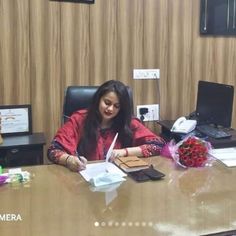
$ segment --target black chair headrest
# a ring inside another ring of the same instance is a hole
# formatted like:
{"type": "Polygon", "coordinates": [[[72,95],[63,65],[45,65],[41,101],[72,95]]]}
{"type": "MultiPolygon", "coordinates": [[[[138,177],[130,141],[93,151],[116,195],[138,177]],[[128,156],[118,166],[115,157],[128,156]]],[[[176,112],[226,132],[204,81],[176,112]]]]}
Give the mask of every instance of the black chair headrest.
{"type": "MultiPolygon", "coordinates": [[[[93,96],[97,90],[99,86],[68,86],[65,91],[64,103],[63,110],[63,124],[72,114],[72,113],[78,110],[85,109],[89,107],[92,101],[93,96]]],[[[133,97],[131,88],[127,86],[128,93],[129,93],[132,110],[132,115],[133,113],[133,97]]]]}

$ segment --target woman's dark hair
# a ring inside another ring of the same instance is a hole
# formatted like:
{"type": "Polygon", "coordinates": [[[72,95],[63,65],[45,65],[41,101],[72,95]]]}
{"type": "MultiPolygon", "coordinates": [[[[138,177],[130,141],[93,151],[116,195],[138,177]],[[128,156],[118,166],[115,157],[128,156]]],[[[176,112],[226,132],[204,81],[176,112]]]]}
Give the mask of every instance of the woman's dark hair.
{"type": "Polygon", "coordinates": [[[99,105],[101,97],[110,92],[115,92],[119,100],[120,108],[119,112],[116,117],[113,118],[112,128],[114,131],[119,133],[119,139],[122,143],[122,147],[127,147],[132,145],[132,133],[130,125],[132,116],[132,108],[129,94],[126,87],[122,82],[114,80],[109,80],[100,86],[96,92],[93,97],[92,102],[89,108],[87,117],[85,121],[82,138],[79,147],[79,154],[84,156],[89,157],[89,154],[92,149],[91,147],[95,147],[96,145],[98,136],[97,133],[98,132],[102,117],[99,111],[99,105]]]}

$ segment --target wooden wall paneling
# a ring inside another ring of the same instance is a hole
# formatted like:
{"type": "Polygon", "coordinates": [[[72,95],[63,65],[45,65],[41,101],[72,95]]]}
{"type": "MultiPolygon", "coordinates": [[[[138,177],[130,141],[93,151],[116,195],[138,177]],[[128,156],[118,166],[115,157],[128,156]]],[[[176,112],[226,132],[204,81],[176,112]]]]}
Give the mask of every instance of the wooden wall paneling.
{"type": "MultiPolygon", "coordinates": [[[[157,26],[159,21],[160,21],[160,18],[158,14],[156,14],[158,7],[158,2],[160,1],[156,1],[148,0],[150,1],[145,1],[145,3],[143,7],[143,43],[143,53],[142,60],[143,58],[142,68],[152,69],[153,68],[159,68],[160,60],[159,54],[160,44],[160,34],[157,33],[156,26],[157,26]]],[[[159,103],[157,94],[158,85],[158,81],[150,79],[148,80],[144,80],[145,89],[143,92],[143,98],[145,97],[147,101],[143,104],[150,104],[159,103]]]]}
{"type": "Polygon", "coordinates": [[[30,0],[30,30],[31,62],[31,96],[33,115],[33,131],[37,132],[44,131],[48,142],[54,134],[60,123],[61,113],[60,74],[60,46],[59,42],[60,28],[60,19],[59,2],[52,2],[45,0],[30,0]]]}
{"type": "Polygon", "coordinates": [[[106,4],[106,10],[107,8],[105,23],[106,21],[105,33],[104,37],[106,37],[105,41],[106,41],[105,49],[104,53],[105,59],[103,66],[103,68],[105,64],[105,76],[106,80],[114,79],[117,80],[123,79],[117,77],[117,49],[118,51],[117,44],[117,0],[108,0],[106,4]]]}
{"type": "Polygon", "coordinates": [[[204,43],[202,38],[200,37],[199,32],[199,23],[200,5],[200,1],[193,1],[192,21],[192,28],[193,26],[192,35],[192,61],[191,68],[192,72],[191,79],[192,82],[191,87],[191,97],[190,95],[191,100],[191,104],[192,104],[190,112],[194,111],[196,107],[196,102],[197,92],[198,80],[202,80],[203,74],[202,66],[205,65],[205,55],[203,56],[204,51],[205,53],[205,48],[201,47],[207,42],[204,43]]]}
{"type": "MultiPolygon", "coordinates": [[[[212,81],[216,80],[214,68],[214,57],[216,57],[212,53],[214,49],[214,44],[215,42],[216,41],[211,38],[206,38],[204,43],[204,41],[201,42],[202,49],[202,57],[201,55],[202,63],[201,67],[202,71],[202,79],[205,80],[212,81]]],[[[199,63],[201,63],[200,61],[199,63]]]]}
{"type": "Polygon", "coordinates": [[[116,75],[117,51],[117,42],[116,5],[116,0],[100,0],[91,8],[90,25],[90,40],[91,44],[90,51],[90,67],[91,65],[90,75],[95,85],[99,85],[104,82],[111,79],[118,79],[116,75]]]}
{"type": "Polygon", "coordinates": [[[90,11],[90,7],[93,7],[93,4],[91,5],[71,3],[63,3],[61,9],[62,13],[61,18],[61,56],[62,78],[63,90],[69,85],[89,85],[90,63],[89,55],[90,47],[90,40],[89,36],[90,30],[90,21],[89,17],[90,11]]]}
{"type": "Polygon", "coordinates": [[[171,96],[168,103],[169,111],[166,118],[169,119],[174,119],[178,116],[178,112],[179,108],[178,105],[180,101],[178,100],[180,99],[179,95],[182,91],[181,90],[181,81],[177,79],[182,75],[180,75],[180,71],[179,64],[182,59],[181,50],[179,44],[179,35],[181,35],[181,33],[179,33],[181,25],[180,20],[180,18],[181,8],[177,6],[179,6],[179,1],[169,1],[168,10],[169,21],[168,30],[168,74],[167,81],[168,79],[167,89],[170,93],[171,90],[171,96]]]}
{"type": "MultiPolygon", "coordinates": [[[[13,24],[14,26],[13,19],[13,9],[12,5],[11,5],[5,1],[1,1],[0,15],[1,19],[1,25],[0,23],[1,31],[1,49],[0,53],[1,57],[1,95],[2,101],[1,99],[1,104],[12,103],[14,98],[12,96],[9,91],[13,91],[12,88],[12,79],[14,76],[14,72],[11,68],[12,65],[13,67],[13,57],[14,59],[13,52],[13,43],[14,45],[12,34],[13,24]],[[5,79],[8,78],[8,81],[5,79]]],[[[12,4],[14,5],[13,1],[12,4]]]]}
{"type": "Polygon", "coordinates": [[[55,2],[49,2],[49,8],[48,15],[49,22],[48,27],[48,38],[49,46],[47,54],[48,58],[49,67],[48,68],[48,77],[44,86],[44,92],[46,96],[46,106],[44,107],[45,121],[47,140],[50,142],[56,131],[61,124],[62,113],[62,109],[63,97],[61,93],[62,82],[61,73],[61,37],[60,39],[61,33],[61,8],[59,4],[55,2]]]}
{"type": "Polygon", "coordinates": [[[183,77],[181,83],[182,84],[181,89],[182,89],[180,103],[180,108],[181,114],[178,113],[178,116],[182,114],[184,115],[188,115],[192,110],[192,106],[191,102],[192,92],[191,88],[192,82],[191,78],[192,76],[192,44],[193,38],[192,40],[193,35],[192,31],[194,30],[193,27],[193,12],[197,10],[193,8],[193,1],[184,0],[186,2],[182,1],[180,2],[184,5],[181,5],[182,9],[182,20],[181,24],[183,25],[182,40],[181,45],[183,49],[183,58],[180,60],[181,62],[180,66],[182,66],[182,75],[183,77]]]}
{"type": "Polygon", "coordinates": [[[223,82],[227,80],[226,68],[224,65],[225,62],[227,65],[228,57],[227,51],[228,45],[228,40],[224,40],[223,38],[216,38],[215,41],[213,51],[213,55],[212,59],[214,67],[213,71],[215,72],[214,78],[211,78],[215,80],[213,81],[219,82],[223,82]]]}
{"type": "MultiPolygon", "coordinates": [[[[130,53],[129,55],[131,58],[129,59],[131,68],[130,66],[126,69],[130,70],[132,76],[133,70],[134,69],[140,69],[144,68],[144,1],[130,1],[129,4],[131,4],[129,7],[130,12],[128,20],[130,28],[129,32],[128,33],[130,40],[130,44],[131,48],[129,49],[130,53]]],[[[148,81],[140,80],[134,80],[131,76],[130,80],[131,79],[133,83],[134,97],[135,105],[137,105],[146,104],[147,94],[148,89],[147,84],[148,81]]]]}
{"type": "Polygon", "coordinates": [[[191,91],[190,92],[191,76],[191,64],[192,60],[191,56],[192,27],[191,23],[192,21],[192,1],[186,1],[169,1],[169,30],[168,61],[168,90],[171,91],[171,99],[170,103],[169,118],[174,119],[181,115],[188,115],[190,108],[190,99],[185,99],[190,97],[191,91]]]}
{"type": "MultiPolygon", "coordinates": [[[[156,81],[133,80],[133,68],[161,68],[161,78],[159,82],[161,97],[161,119],[174,119],[181,115],[187,114],[195,108],[196,102],[197,84],[199,79],[231,84],[236,86],[235,78],[236,74],[236,42],[234,37],[213,37],[199,36],[199,17],[200,1],[174,0],[96,0],[94,4],[67,3],[45,0],[20,0],[10,1],[0,0],[0,104],[31,103],[33,110],[33,132],[41,131],[45,133],[48,143],[51,139],[60,125],[64,91],[65,87],[72,84],[85,85],[98,85],[109,79],[119,79],[133,88],[134,96],[134,105],[157,103],[157,85],[156,81]]],[[[232,127],[236,128],[236,112],[234,108],[232,127]]]]}
{"type": "Polygon", "coordinates": [[[44,0],[34,0],[30,2],[30,35],[31,43],[30,41],[31,51],[31,92],[32,98],[33,124],[33,132],[44,130],[47,125],[45,117],[46,118],[48,114],[45,108],[48,107],[48,103],[46,93],[47,86],[49,79],[49,73],[48,75],[49,67],[49,53],[50,49],[49,40],[49,16],[48,12],[49,8],[48,5],[48,1],[44,0]]]}
{"type": "Polygon", "coordinates": [[[234,38],[226,37],[228,38],[219,37],[217,38],[216,38],[213,44],[214,45],[213,52],[213,56],[212,60],[214,66],[215,78],[211,78],[214,80],[218,82],[225,83],[229,83],[235,81],[232,76],[236,71],[236,67],[235,69],[236,64],[234,58],[235,60],[235,46],[234,48],[235,43],[234,44],[231,42],[236,42],[234,38]]]}
{"type": "Polygon", "coordinates": [[[16,56],[15,54],[16,66],[17,71],[13,78],[16,91],[16,95],[19,103],[30,103],[30,64],[29,66],[30,61],[29,54],[30,56],[29,49],[29,13],[29,5],[27,0],[22,1],[18,0],[19,1],[15,1],[16,7],[16,14],[17,18],[14,27],[16,33],[16,37],[14,37],[16,47],[15,49],[16,56]]]}
{"type": "Polygon", "coordinates": [[[118,43],[117,41],[118,48],[117,52],[118,56],[117,72],[120,79],[127,84],[132,87],[133,91],[135,110],[136,112],[136,105],[141,104],[140,102],[143,96],[143,92],[146,89],[142,80],[133,80],[133,69],[143,68],[143,5],[143,1],[139,1],[135,0],[130,1],[120,0],[118,3],[117,10],[118,32],[118,43]]]}
{"type": "MultiPolygon", "coordinates": [[[[77,82],[75,76],[75,69],[80,67],[78,66],[74,67],[76,59],[76,54],[78,54],[80,50],[79,49],[80,47],[84,47],[84,45],[80,44],[75,40],[74,36],[76,35],[75,31],[78,32],[75,28],[79,28],[81,31],[81,27],[76,27],[75,23],[78,23],[78,17],[77,19],[75,12],[77,12],[73,9],[77,9],[76,4],[68,3],[64,3],[66,4],[62,4],[61,11],[61,66],[61,71],[62,75],[61,79],[62,85],[64,85],[62,89],[66,88],[67,84],[70,85],[76,85],[77,82]]],[[[82,78],[76,78],[80,80],[82,78]]],[[[63,93],[63,91],[60,92],[63,93]]]]}
{"type": "Polygon", "coordinates": [[[91,81],[92,79],[94,85],[98,85],[107,80],[106,76],[105,78],[106,72],[106,66],[105,61],[107,50],[106,45],[107,47],[107,41],[106,26],[107,20],[106,22],[107,17],[108,5],[107,7],[108,1],[106,0],[104,1],[96,1],[96,5],[91,9],[90,24],[90,73],[91,81]]]}
{"type": "Polygon", "coordinates": [[[227,62],[224,62],[226,69],[227,79],[228,77],[227,83],[231,85],[234,85],[235,90],[234,97],[234,103],[233,112],[232,125],[235,129],[236,127],[236,52],[236,42],[235,38],[231,37],[230,39],[229,37],[228,46],[229,44],[227,55],[228,57],[227,62]]]}
{"type": "Polygon", "coordinates": [[[22,1],[19,0],[15,1],[1,1],[0,10],[1,27],[0,48],[0,56],[1,68],[0,77],[2,82],[1,85],[1,104],[22,104],[30,102],[30,80],[29,73],[30,69],[29,64],[29,27],[28,16],[29,12],[28,5],[28,0],[24,0],[22,1]]]}
{"type": "Polygon", "coordinates": [[[10,74],[10,76],[12,72],[13,71],[9,70],[10,59],[9,54],[9,50],[7,50],[11,41],[7,40],[10,36],[9,31],[9,25],[10,21],[9,19],[11,18],[9,14],[9,4],[5,4],[7,3],[3,1],[0,1],[0,29],[1,33],[0,38],[0,92],[0,103],[4,105],[6,99],[5,94],[6,92],[8,94],[7,90],[5,86],[5,78],[10,74]]]}
{"type": "Polygon", "coordinates": [[[143,52],[143,66],[146,68],[156,68],[160,61],[159,53],[160,51],[160,40],[161,34],[158,33],[157,29],[160,23],[161,18],[160,14],[156,14],[160,11],[161,11],[160,6],[160,1],[147,0],[143,6],[144,11],[143,14],[144,14],[143,21],[143,36],[144,40],[143,45],[144,45],[143,52]]]}
{"type": "Polygon", "coordinates": [[[228,56],[227,62],[225,62],[226,68],[227,77],[230,84],[232,84],[236,86],[236,52],[236,39],[234,37],[230,37],[232,38],[229,38],[228,43],[229,46],[228,47],[227,55],[225,56],[228,56]]]}
{"type": "Polygon", "coordinates": [[[167,1],[159,0],[160,1],[153,0],[149,0],[145,1],[144,8],[144,67],[149,69],[156,68],[160,69],[160,80],[150,80],[148,83],[148,89],[147,93],[148,95],[148,99],[147,104],[160,104],[160,118],[166,113],[167,106],[165,105],[169,98],[166,88],[167,66],[167,50],[168,28],[167,5],[167,1]]]}
{"type": "Polygon", "coordinates": [[[126,84],[132,87],[133,91],[134,99],[134,103],[136,103],[135,95],[136,95],[134,87],[133,74],[133,66],[131,54],[132,54],[132,37],[130,37],[132,26],[132,22],[129,20],[133,18],[132,11],[132,1],[119,0],[121,1],[117,1],[117,70],[116,68],[117,74],[117,79],[122,80],[120,81],[126,82],[126,84]]]}

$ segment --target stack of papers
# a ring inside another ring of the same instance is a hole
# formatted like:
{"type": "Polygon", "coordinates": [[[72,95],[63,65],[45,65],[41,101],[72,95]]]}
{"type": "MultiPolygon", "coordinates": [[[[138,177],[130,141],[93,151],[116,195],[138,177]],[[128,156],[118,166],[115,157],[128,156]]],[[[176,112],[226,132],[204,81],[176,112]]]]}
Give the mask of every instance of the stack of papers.
{"type": "Polygon", "coordinates": [[[228,167],[232,167],[236,166],[236,147],[232,147],[230,148],[214,149],[212,149],[209,154],[215,158],[220,161],[228,167]]]}
{"type": "Polygon", "coordinates": [[[126,180],[124,177],[128,175],[123,172],[117,166],[110,162],[109,162],[112,155],[113,150],[116,140],[118,136],[117,132],[110,146],[106,155],[106,159],[105,162],[94,163],[88,164],[86,165],[86,169],[79,172],[86,181],[90,182],[93,186],[98,187],[99,187],[112,184],[121,182],[126,180]]]}
{"type": "Polygon", "coordinates": [[[88,164],[86,165],[86,169],[79,172],[85,180],[91,183],[95,186],[99,186],[109,184],[120,182],[126,180],[122,177],[128,176],[124,172],[120,170],[117,166],[110,162],[100,162],[98,163],[94,163],[88,164]]]}

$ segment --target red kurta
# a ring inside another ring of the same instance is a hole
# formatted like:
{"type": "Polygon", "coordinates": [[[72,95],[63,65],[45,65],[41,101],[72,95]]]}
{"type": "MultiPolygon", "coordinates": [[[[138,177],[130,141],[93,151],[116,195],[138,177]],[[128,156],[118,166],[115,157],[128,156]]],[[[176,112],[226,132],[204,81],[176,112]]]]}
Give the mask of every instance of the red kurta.
{"type": "MultiPolygon", "coordinates": [[[[49,149],[49,157],[56,162],[60,155],[57,155],[53,152],[57,149],[55,143],[59,144],[63,150],[69,154],[73,155],[77,155],[78,144],[80,143],[81,138],[82,130],[84,126],[84,122],[87,115],[87,110],[81,110],[74,113],[70,118],[58,131],[49,149]]],[[[160,151],[166,142],[160,137],[156,135],[147,128],[136,118],[132,118],[131,124],[131,128],[133,131],[133,146],[140,146],[142,150],[143,156],[147,157],[153,155],[159,155],[160,151]]],[[[91,156],[85,158],[89,160],[103,160],[115,135],[114,131],[110,129],[105,130],[98,130],[98,138],[97,145],[93,147],[91,145],[91,150],[95,150],[91,152],[91,156]]],[[[118,149],[123,148],[118,136],[114,149],[118,149]]]]}

